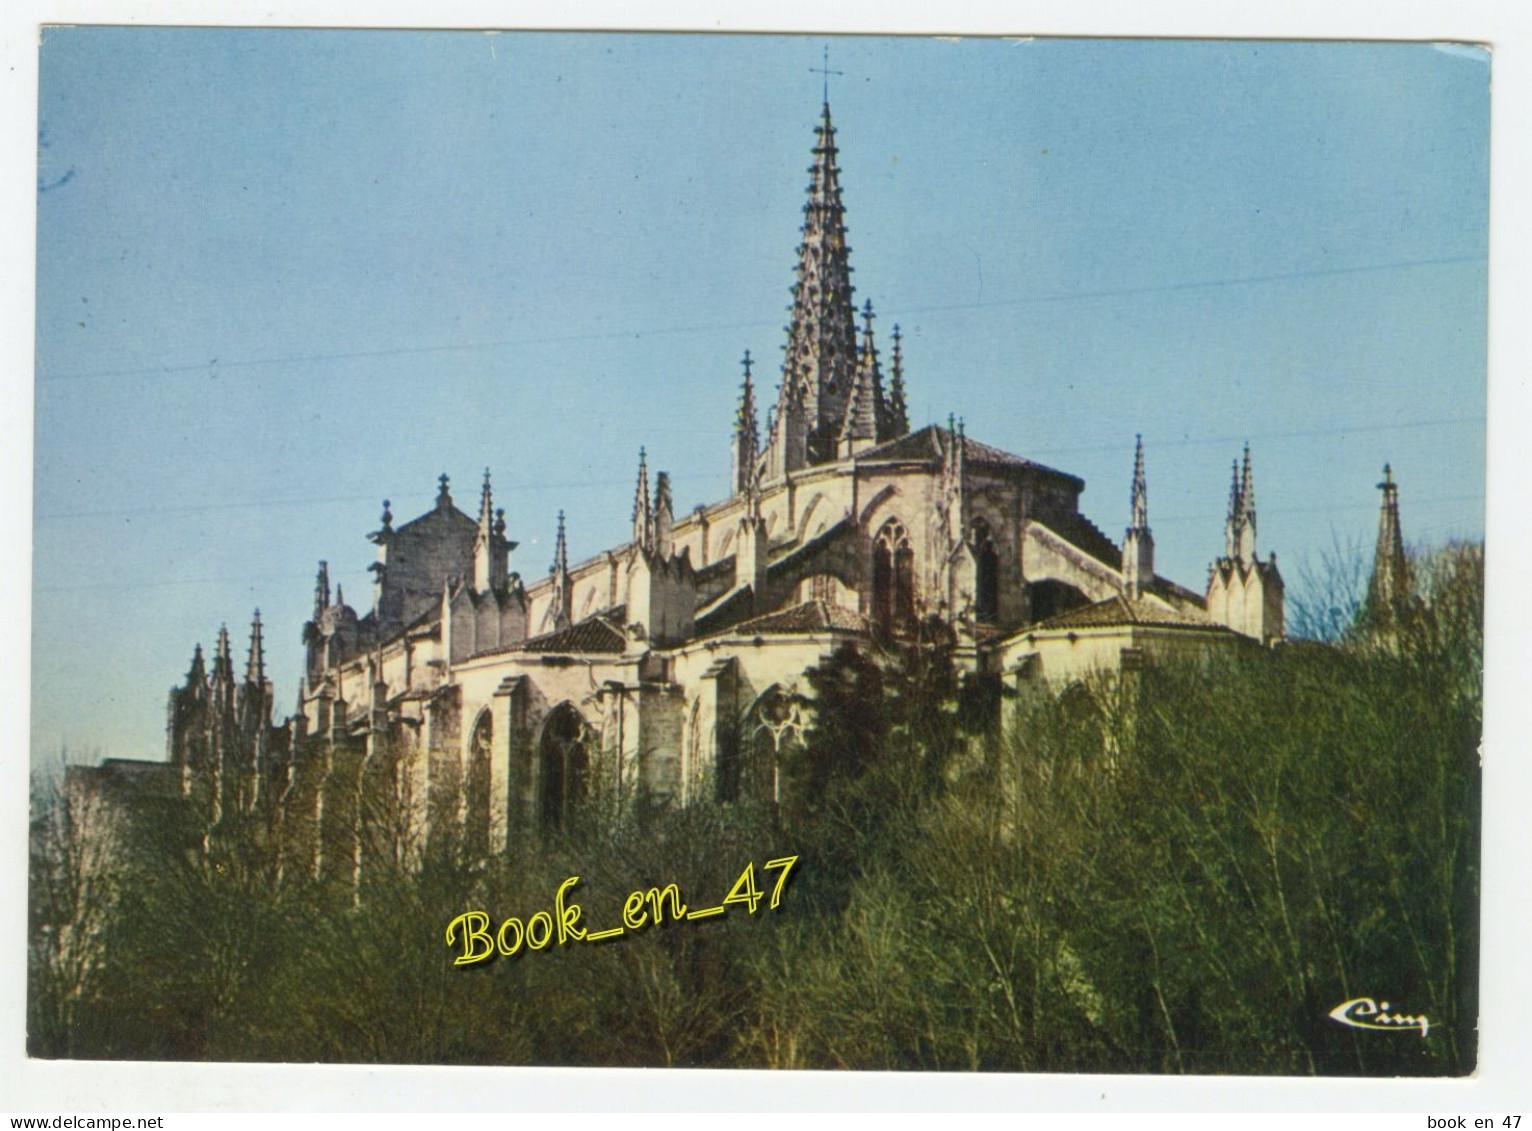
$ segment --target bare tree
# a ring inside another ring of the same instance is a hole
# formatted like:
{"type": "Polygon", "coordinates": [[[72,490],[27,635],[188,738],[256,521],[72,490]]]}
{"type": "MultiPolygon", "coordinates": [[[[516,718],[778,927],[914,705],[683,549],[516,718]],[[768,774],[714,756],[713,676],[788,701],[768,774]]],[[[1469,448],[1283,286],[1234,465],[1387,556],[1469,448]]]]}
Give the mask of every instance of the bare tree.
{"type": "Polygon", "coordinates": [[[107,929],[120,888],[120,870],[114,848],[118,834],[109,802],[83,779],[65,773],[33,775],[30,835],[29,1050],[36,1055],[68,1057],[74,1054],[78,1012],[97,990],[107,951],[107,929]]]}

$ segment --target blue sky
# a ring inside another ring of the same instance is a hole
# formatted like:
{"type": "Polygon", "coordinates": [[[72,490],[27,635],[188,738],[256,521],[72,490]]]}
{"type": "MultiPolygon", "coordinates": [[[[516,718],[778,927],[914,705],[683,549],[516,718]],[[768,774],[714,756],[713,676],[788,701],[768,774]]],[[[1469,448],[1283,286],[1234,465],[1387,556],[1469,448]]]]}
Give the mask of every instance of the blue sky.
{"type": "MultiPolygon", "coordinates": [[[[161,755],[165,692],[226,620],[242,655],[251,608],[261,606],[281,709],[291,709],[317,558],[365,606],[369,543],[384,496],[402,521],[429,507],[443,469],[468,508],[488,464],[526,577],[546,570],[557,509],[564,508],[576,557],[624,538],[639,443],[673,476],[680,508],[723,496],[740,353],[777,359],[820,92],[816,66],[825,38],[111,29],[51,30],[41,49],[38,227],[33,754],[161,755]]],[[[1083,510],[1114,538],[1125,524],[1134,432],[1144,433],[1159,570],[1198,589],[1220,541],[1229,460],[1252,441],[1264,551],[1277,550],[1289,581],[1337,537],[1371,542],[1382,462],[1394,462],[1408,539],[1429,542],[1483,533],[1489,74],[1486,54],[1426,44],[829,39],[855,284],[889,326],[901,322],[916,422],[964,415],[971,436],[1084,476],[1083,510]]]]}

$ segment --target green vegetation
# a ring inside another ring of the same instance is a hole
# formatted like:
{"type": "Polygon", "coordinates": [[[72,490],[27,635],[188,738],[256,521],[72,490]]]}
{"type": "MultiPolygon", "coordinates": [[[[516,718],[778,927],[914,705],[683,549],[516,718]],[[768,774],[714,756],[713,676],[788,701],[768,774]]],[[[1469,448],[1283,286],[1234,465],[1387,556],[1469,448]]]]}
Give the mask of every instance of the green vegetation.
{"type": "Polygon", "coordinates": [[[815,723],[782,757],[782,804],[705,805],[594,824],[495,864],[451,854],[351,894],[273,878],[258,828],[227,834],[234,846],[209,856],[173,805],[141,822],[110,860],[91,859],[93,816],[59,794],[34,819],[29,1050],[41,1057],[1187,1073],[1462,1074],[1475,1065],[1483,548],[1458,544],[1415,561],[1418,594],[1381,625],[1347,620],[1333,643],[1301,642],[1203,667],[1157,667],[1083,687],[1022,710],[990,685],[957,679],[943,644],[840,653],[810,676],[815,723]],[[718,903],[748,862],[800,855],[780,908],[655,927],[630,936],[455,969],[442,932],[457,913],[479,907],[498,919],[547,908],[559,883],[575,874],[588,928],[617,925],[627,892],[674,882],[693,906],[718,903]],[[1336,1005],[1362,996],[1429,1018],[1429,1034],[1351,1029],[1329,1018],[1336,1005]]]}

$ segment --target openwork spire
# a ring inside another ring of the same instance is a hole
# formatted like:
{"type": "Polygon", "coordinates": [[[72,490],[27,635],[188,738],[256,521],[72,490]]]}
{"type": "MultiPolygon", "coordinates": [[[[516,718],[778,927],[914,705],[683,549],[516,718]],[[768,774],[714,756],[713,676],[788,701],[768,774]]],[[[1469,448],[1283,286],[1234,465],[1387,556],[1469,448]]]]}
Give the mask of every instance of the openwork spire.
{"type": "Polygon", "coordinates": [[[779,399],[773,444],[784,447],[773,466],[782,471],[835,459],[839,431],[855,375],[857,342],[852,286],[833,123],[828,103],[824,104],[808,189],[779,399]]]}
{"type": "Polygon", "coordinates": [[[891,379],[887,398],[885,419],[880,425],[880,441],[897,438],[909,432],[909,422],[903,370],[902,339],[899,325],[895,324],[892,331],[891,379]]]}
{"type": "Polygon", "coordinates": [[[264,683],[265,678],[262,627],[259,608],[254,611],[247,663],[246,683],[258,686],[264,683]]]}
{"type": "Polygon", "coordinates": [[[1398,504],[1398,489],[1392,477],[1391,464],[1385,464],[1383,480],[1376,485],[1383,492],[1375,557],[1366,600],[1367,617],[1374,625],[1386,625],[1391,621],[1402,603],[1410,596],[1412,585],[1404,549],[1398,504]]]}

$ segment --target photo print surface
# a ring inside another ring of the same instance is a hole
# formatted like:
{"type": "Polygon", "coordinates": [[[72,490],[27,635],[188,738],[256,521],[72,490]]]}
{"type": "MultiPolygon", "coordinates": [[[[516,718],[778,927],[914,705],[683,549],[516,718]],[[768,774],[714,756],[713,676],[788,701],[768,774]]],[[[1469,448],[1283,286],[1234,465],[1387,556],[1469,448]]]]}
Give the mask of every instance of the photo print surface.
{"type": "Polygon", "coordinates": [[[1171,1074],[1461,1076],[1476,1065],[1490,67],[1487,50],[1451,44],[68,27],[46,29],[41,46],[27,1050],[34,1058],[1171,1074]]]}

